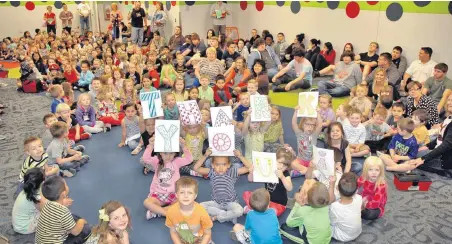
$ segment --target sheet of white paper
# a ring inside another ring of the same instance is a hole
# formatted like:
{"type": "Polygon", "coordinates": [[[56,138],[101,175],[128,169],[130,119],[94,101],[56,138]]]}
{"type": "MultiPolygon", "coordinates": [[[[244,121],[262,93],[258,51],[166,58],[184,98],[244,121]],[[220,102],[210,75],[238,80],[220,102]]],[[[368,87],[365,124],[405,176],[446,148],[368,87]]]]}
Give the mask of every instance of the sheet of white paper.
{"type": "Polygon", "coordinates": [[[320,148],[313,146],[313,157],[312,164],[313,162],[316,168],[316,169],[320,171],[324,176],[328,177],[334,175],[335,164],[334,159],[334,151],[332,150],[320,148]]]}
{"type": "Polygon", "coordinates": [[[317,109],[319,93],[317,92],[300,92],[299,95],[298,104],[300,108],[299,108],[298,112],[297,117],[307,117],[316,118],[317,116],[317,112],[316,107],[317,109]]]}
{"type": "Polygon", "coordinates": [[[251,99],[250,102],[252,110],[251,113],[251,121],[255,122],[270,121],[271,117],[269,107],[268,100],[267,96],[263,95],[251,95],[251,99]]]}
{"type": "Polygon", "coordinates": [[[178,102],[177,101],[178,111],[179,109],[180,118],[182,125],[196,125],[201,124],[201,113],[198,105],[196,101],[192,100],[188,100],[190,101],[178,102]]]}
{"type": "Polygon", "coordinates": [[[163,116],[162,102],[161,95],[160,91],[154,91],[150,92],[146,92],[140,93],[140,100],[142,105],[143,117],[144,119],[160,117],[163,116]]]}
{"type": "Polygon", "coordinates": [[[235,134],[233,124],[228,126],[220,127],[208,127],[208,132],[209,146],[212,150],[212,156],[234,156],[235,142],[235,134]]]}
{"type": "Polygon", "coordinates": [[[229,106],[224,106],[220,107],[210,107],[212,127],[220,127],[225,126],[232,125],[232,121],[233,117],[232,112],[232,108],[229,106]]]}
{"type": "Polygon", "coordinates": [[[180,120],[156,120],[155,125],[155,133],[154,152],[180,152],[180,145],[179,141],[180,135],[180,120]]]}
{"type": "Polygon", "coordinates": [[[254,168],[253,174],[253,178],[254,182],[275,183],[279,182],[277,175],[276,176],[277,164],[276,153],[272,153],[252,151],[252,160],[254,168]]]}

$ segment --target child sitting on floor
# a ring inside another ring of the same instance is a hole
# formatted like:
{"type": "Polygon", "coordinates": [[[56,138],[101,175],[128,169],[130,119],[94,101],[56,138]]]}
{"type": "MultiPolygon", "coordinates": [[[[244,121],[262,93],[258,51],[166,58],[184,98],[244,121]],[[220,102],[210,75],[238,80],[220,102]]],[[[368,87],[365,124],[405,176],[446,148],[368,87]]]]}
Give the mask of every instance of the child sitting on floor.
{"type": "Polygon", "coordinates": [[[323,94],[319,96],[319,110],[320,116],[322,119],[322,129],[324,129],[328,127],[330,123],[336,120],[334,110],[333,112],[332,105],[332,99],[331,95],[327,94],[323,94]]]}
{"type": "Polygon", "coordinates": [[[123,106],[123,110],[125,111],[125,116],[121,122],[122,134],[121,141],[118,147],[123,147],[127,145],[131,151],[132,150],[131,154],[134,155],[138,154],[142,149],[141,133],[139,127],[139,118],[137,115],[137,105],[129,103],[123,106]]]}
{"type": "Polygon", "coordinates": [[[398,134],[397,133],[397,124],[400,119],[404,118],[405,111],[405,107],[403,103],[399,102],[396,102],[392,105],[391,110],[391,115],[386,119],[386,123],[392,128],[392,135],[398,134]]]}
{"type": "Polygon", "coordinates": [[[364,121],[368,119],[369,118],[372,107],[372,103],[367,95],[368,93],[368,87],[365,85],[361,85],[361,84],[357,86],[356,93],[356,97],[353,98],[349,103],[349,105],[358,109],[361,113],[362,117],[364,121]]]}
{"type": "Polygon", "coordinates": [[[268,129],[272,121],[266,122],[259,122],[251,121],[251,107],[247,112],[247,116],[243,125],[241,129],[241,135],[244,139],[245,149],[245,158],[251,161],[252,159],[252,151],[263,152],[264,150],[264,134],[268,129]]]}
{"type": "Polygon", "coordinates": [[[203,147],[204,142],[207,138],[207,129],[200,124],[194,125],[184,125],[180,135],[184,138],[186,143],[192,155],[193,159],[193,163],[185,166],[180,169],[181,174],[187,175],[198,176],[202,176],[193,171],[193,167],[195,163],[202,157],[203,147]]]}
{"type": "Polygon", "coordinates": [[[371,152],[375,153],[377,151],[386,151],[391,140],[392,136],[392,130],[389,126],[385,121],[385,119],[387,116],[387,112],[386,108],[382,107],[377,107],[375,110],[371,119],[363,123],[365,126],[367,134],[366,135],[366,139],[365,144],[370,147],[371,152]]]}
{"type": "MultiPolygon", "coordinates": [[[[288,199],[287,192],[291,192],[293,187],[289,171],[290,164],[293,161],[294,155],[292,148],[281,147],[277,150],[276,155],[278,163],[277,168],[278,183],[265,183],[265,188],[270,194],[270,201],[269,208],[274,209],[278,217],[283,214],[286,209],[288,199]]],[[[247,214],[252,210],[250,203],[250,199],[252,194],[250,191],[245,191],[243,194],[243,198],[246,204],[244,208],[244,213],[247,214]]],[[[248,179],[251,183],[254,181],[253,177],[253,173],[254,167],[251,165],[250,172],[248,175],[248,179]]]]}
{"type": "Polygon", "coordinates": [[[349,142],[351,155],[353,157],[359,157],[368,156],[370,153],[370,148],[365,144],[366,135],[366,131],[365,126],[361,124],[362,112],[356,108],[352,107],[348,113],[348,120],[344,121],[342,125],[345,132],[345,136],[349,142]]]}
{"type": "Polygon", "coordinates": [[[64,98],[63,100],[64,93],[63,89],[61,85],[53,85],[49,90],[50,94],[53,99],[51,105],[51,113],[56,113],[57,104],[64,103],[64,98]]]}
{"type": "Polygon", "coordinates": [[[421,157],[425,155],[429,152],[428,148],[425,146],[430,142],[430,138],[428,129],[427,129],[425,124],[426,124],[428,118],[428,114],[426,110],[424,109],[418,109],[413,112],[412,117],[413,123],[414,121],[415,128],[412,133],[414,135],[419,146],[417,157],[421,157]]]}
{"type": "Polygon", "coordinates": [[[75,111],[75,110],[77,107],[77,102],[75,102],[74,96],[74,92],[70,83],[66,82],[64,82],[61,84],[63,89],[64,94],[63,98],[64,102],[70,106],[71,110],[75,111]]]}
{"type": "Polygon", "coordinates": [[[77,104],[78,104],[75,114],[78,122],[86,132],[91,133],[97,133],[109,131],[111,128],[111,124],[106,125],[101,121],[96,121],[96,112],[91,103],[90,97],[88,93],[83,93],[79,95],[77,104]]]}
{"type": "MultiPolygon", "coordinates": [[[[137,92],[135,88],[134,89],[134,84],[133,80],[129,79],[125,79],[123,83],[123,88],[120,93],[122,107],[123,106],[127,104],[135,104],[137,101],[137,92]]],[[[122,108],[123,110],[125,109],[123,108],[122,108]]]]}
{"type": "Polygon", "coordinates": [[[281,112],[278,106],[271,106],[271,123],[264,135],[264,151],[267,152],[276,152],[278,148],[284,145],[284,131],[283,129],[281,116],[281,112]]]}
{"type": "Polygon", "coordinates": [[[208,175],[212,189],[212,201],[202,202],[201,205],[207,210],[213,221],[217,220],[221,223],[228,221],[235,223],[237,223],[237,218],[243,215],[243,209],[237,201],[237,195],[234,186],[239,176],[248,173],[251,166],[251,164],[247,159],[243,157],[239,150],[234,150],[234,155],[241,160],[244,165],[244,167],[239,168],[231,167],[231,163],[229,158],[225,156],[217,156],[213,157],[212,168],[206,168],[201,166],[212,153],[211,149],[208,149],[203,157],[197,161],[194,167],[195,171],[202,175],[208,175]]]}
{"type": "Polygon", "coordinates": [[[58,122],[59,121],[66,123],[69,130],[68,139],[72,141],[71,143],[72,145],[81,140],[85,140],[91,138],[91,134],[89,133],[84,131],[83,127],[80,126],[75,116],[71,114],[71,110],[69,106],[69,105],[62,103],[57,106],[56,110],[56,114],[58,118],[58,122]]]}
{"type": "Polygon", "coordinates": [[[184,140],[180,137],[180,144],[183,148],[183,157],[178,155],[180,153],[168,152],[157,153],[156,157],[151,155],[154,149],[155,138],[151,138],[149,146],[148,145],[149,150],[145,150],[143,157],[144,164],[151,164],[155,171],[150,188],[150,192],[147,198],[143,203],[147,210],[146,217],[148,220],[159,216],[167,216],[168,207],[177,201],[176,196],[176,190],[175,188],[176,182],[180,177],[179,169],[193,161],[192,156],[186,145],[184,140]]]}
{"type": "Polygon", "coordinates": [[[81,63],[81,68],[82,72],[80,73],[80,77],[78,81],[77,82],[72,85],[74,85],[74,89],[80,89],[81,92],[83,92],[89,89],[94,78],[94,74],[90,71],[90,65],[88,61],[84,60],[82,60],[81,63]]]}
{"type": "Polygon", "coordinates": [[[392,139],[389,145],[389,154],[382,154],[378,155],[383,161],[386,166],[386,170],[391,171],[401,171],[401,172],[413,170],[415,168],[414,165],[406,163],[406,161],[416,158],[418,151],[418,144],[415,138],[412,133],[415,128],[414,122],[408,118],[403,118],[398,121],[398,125],[397,129],[398,133],[392,139]]]}
{"type": "Polygon", "coordinates": [[[212,106],[215,104],[214,96],[214,92],[212,88],[208,85],[210,84],[208,76],[202,74],[200,77],[200,87],[198,87],[199,95],[200,100],[204,99],[208,100],[212,106]]]}
{"type": "Polygon", "coordinates": [[[54,114],[50,113],[51,114],[46,114],[43,118],[43,122],[45,126],[45,130],[41,137],[41,138],[43,144],[44,150],[47,149],[48,145],[49,145],[53,138],[50,132],[50,127],[53,123],[58,121],[56,116],[54,114]]]}
{"type": "Polygon", "coordinates": [[[282,244],[282,241],[279,229],[279,221],[273,208],[269,208],[270,202],[270,194],[265,188],[259,188],[251,194],[249,202],[251,207],[254,211],[249,212],[246,217],[245,226],[239,224],[235,224],[231,236],[232,240],[236,240],[242,244],[261,243],[282,244]]]}
{"type": "Polygon", "coordinates": [[[177,202],[168,208],[165,224],[170,230],[170,234],[171,238],[174,243],[211,243],[211,228],[213,227],[213,223],[204,207],[195,201],[198,194],[198,182],[192,178],[184,176],[177,180],[175,189],[176,191],[177,202]]]}
{"type": "Polygon", "coordinates": [[[188,93],[185,89],[185,83],[183,79],[183,78],[178,76],[175,81],[174,84],[173,89],[172,87],[171,92],[175,95],[176,101],[177,102],[182,102],[186,100],[188,100],[188,93]]]}
{"type": "Polygon", "coordinates": [[[371,156],[365,160],[364,165],[363,171],[362,175],[358,178],[358,189],[362,187],[361,195],[363,199],[363,205],[361,213],[361,218],[368,220],[373,220],[381,217],[384,215],[384,211],[387,200],[387,185],[385,181],[385,171],[383,162],[379,157],[371,156]]]}
{"type": "Polygon", "coordinates": [[[342,124],[347,120],[348,120],[347,115],[349,111],[351,108],[352,107],[345,103],[339,105],[336,111],[336,121],[342,124]]]}
{"type": "Polygon", "coordinates": [[[103,124],[109,124],[113,126],[117,126],[121,125],[121,123],[125,115],[123,112],[118,112],[113,94],[109,88],[104,86],[96,97],[97,99],[99,120],[103,122],[105,123],[103,124]]]}
{"type": "MultiPolygon", "coordinates": [[[[140,111],[140,117],[139,124],[141,136],[145,150],[151,150],[148,146],[150,143],[151,138],[154,136],[155,132],[155,119],[153,118],[147,119],[143,119],[142,114],[140,111]]],[[[155,172],[155,169],[149,164],[145,164],[143,160],[143,157],[140,158],[140,163],[144,166],[143,171],[143,172],[146,176],[149,172],[155,172]]],[[[151,152],[151,156],[156,156],[155,152],[151,152]]]]}
{"type": "Polygon", "coordinates": [[[215,85],[213,88],[214,98],[215,104],[218,104],[216,105],[223,103],[223,102],[228,103],[231,101],[231,95],[229,87],[225,83],[225,78],[224,76],[220,74],[221,75],[217,75],[215,79],[215,85]]]}
{"type": "Polygon", "coordinates": [[[176,99],[174,94],[169,92],[165,94],[165,103],[163,111],[164,113],[164,119],[167,120],[179,120],[179,111],[177,106],[176,105],[176,99]]]}
{"type": "Polygon", "coordinates": [[[245,113],[250,107],[250,95],[247,93],[242,93],[240,96],[240,101],[236,104],[232,110],[233,113],[236,112],[236,117],[235,121],[239,123],[244,121],[245,113]]]}
{"type": "Polygon", "coordinates": [[[332,231],[332,237],[337,240],[343,242],[349,242],[354,240],[362,233],[361,213],[361,209],[363,200],[360,194],[356,194],[357,188],[357,177],[353,172],[343,174],[339,181],[338,188],[340,195],[340,199],[331,204],[330,211],[329,213],[332,231]]]}
{"type": "Polygon", "coordinates": [[[80,170],[80,167],[89,162],[89,155],[83,155],[82,152],[70,148],[68,138],[67,140],[68,130],[68,126],[63,122],[58,121],[58,122],[53,123],[50,129],[53,139],[49,145],[46,151],[48,155],[49,160],[48,162],[49,166],[58,165],[62,171],[65,176],[70,177],[76,174],[76,172],[80,170]],[[69,171],[72,175],[71,175],[63,171],[65,170],[69,171]]]}

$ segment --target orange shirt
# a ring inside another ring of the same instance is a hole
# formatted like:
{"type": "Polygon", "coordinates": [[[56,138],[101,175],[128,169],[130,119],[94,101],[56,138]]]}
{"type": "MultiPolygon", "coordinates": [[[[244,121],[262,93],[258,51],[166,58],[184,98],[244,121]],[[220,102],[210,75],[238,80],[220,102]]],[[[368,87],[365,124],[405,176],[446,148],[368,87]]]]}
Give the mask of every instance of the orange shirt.
{"type": "Polygon", "coordinates": [[[194,205],[194,210],[190,216],[186,216],[182,215],[179,202],[177,202],[168,209],[166,219],[165,225],[170,228],[175,228],[180,227],[184,229],[183,226],[180,226],[181,223],[186,222],[188,226],[194,235],[198,237],[202,237],[204,233],[204,230],[212,228],[213,223],[206,210],[199,203],[195,202],[194,205]]]}

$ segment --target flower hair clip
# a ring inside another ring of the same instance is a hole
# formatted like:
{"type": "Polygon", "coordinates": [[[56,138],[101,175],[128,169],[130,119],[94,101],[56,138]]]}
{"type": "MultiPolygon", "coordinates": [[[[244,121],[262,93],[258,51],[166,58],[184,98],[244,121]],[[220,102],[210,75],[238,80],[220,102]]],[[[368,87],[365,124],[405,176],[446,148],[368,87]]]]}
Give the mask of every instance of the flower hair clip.
{"type": "Polygon", "coordinates": [[[109,221],[109,216],[105,213],[105,209],[101,209],[100,211],[99,209],[99,219],[100,219],[107,222],[109,221]]]}

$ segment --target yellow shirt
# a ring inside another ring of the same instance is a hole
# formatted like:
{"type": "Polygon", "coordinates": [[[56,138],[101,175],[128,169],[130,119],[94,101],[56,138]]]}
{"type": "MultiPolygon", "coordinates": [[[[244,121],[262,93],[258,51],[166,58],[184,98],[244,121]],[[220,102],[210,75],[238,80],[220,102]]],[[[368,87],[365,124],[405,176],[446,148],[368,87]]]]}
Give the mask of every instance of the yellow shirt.
{"type": "Polygon", "coordinates": [[[193,162],[195,162],[199,159],[201,158],[202,154],[203,143],[206,137],[204,134],[204,132],[202,128],[199,133],[196,135],[192,135],[188,133],[185,135],[186,144],[189,150],[193,157],[193,162]]]}
{"type": "Polygon", "coordinates": [[[430,139],[427,128],[426,129],[425,125],[420,126],[416,127],[412,133],[415,137],[419,145],[423,146],[429,143],[430,141],[430,139]]]}
{"type": "Polygon", "coordinates": [[[276,122],[271,124],[268,129],[265,133],[264,138],[264,142],[267,143],[273,143],[277,142],[280,136],[284,133],[281,120],[276,122]]]}

